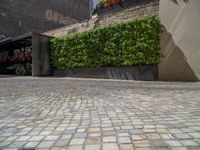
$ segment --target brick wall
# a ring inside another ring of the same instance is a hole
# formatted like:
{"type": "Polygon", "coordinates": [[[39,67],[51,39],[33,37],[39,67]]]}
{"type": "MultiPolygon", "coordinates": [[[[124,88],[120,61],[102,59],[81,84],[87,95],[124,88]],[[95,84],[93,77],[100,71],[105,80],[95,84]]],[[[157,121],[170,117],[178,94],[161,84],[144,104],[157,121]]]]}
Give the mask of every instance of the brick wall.
{"type": "Polygon", "coordinates": [[[71,24],[73,24],[86,19],[89,19],[90,15],[89,10],[89,0],[0,0],[0,34],[13,37],[22,34],[29,32],[43,32],[54,29],[71,24]]]}

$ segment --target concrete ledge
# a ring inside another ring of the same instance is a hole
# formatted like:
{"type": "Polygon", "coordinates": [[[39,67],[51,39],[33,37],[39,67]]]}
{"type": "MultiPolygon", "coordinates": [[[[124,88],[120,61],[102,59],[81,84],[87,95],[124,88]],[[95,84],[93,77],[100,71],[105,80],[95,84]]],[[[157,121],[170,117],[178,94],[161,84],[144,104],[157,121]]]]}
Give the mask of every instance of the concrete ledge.
{"type": "Polygon", "coordinates": [[[118,11],[123,11],[124,9],[128,9],[132,8],[136,10],[137,9],[142,9],[149,6],[150,5],[156,5],[154,4],[159,3],[159,0],[148,0],[136,1],[130,0],[126,0],[122,2],[121,5],[117,4],[115,4],[112,6],[107,7],[103,7],[96,11],[95,13],[101,16],[102,15],[106,15],[110,13],[112,13],[118,11]]]}
{"type": "Polygon", "coordinates": [[[79,68],[61,69],[54,69],[54,76],[65,77],[69,77],[88,78],[109,79],[131,80],[154,81],[158,79],[158,70],[157,65],[153,65],[151,66],[140,66],[122,67],[110,67],[92,68],[79,68]]]}

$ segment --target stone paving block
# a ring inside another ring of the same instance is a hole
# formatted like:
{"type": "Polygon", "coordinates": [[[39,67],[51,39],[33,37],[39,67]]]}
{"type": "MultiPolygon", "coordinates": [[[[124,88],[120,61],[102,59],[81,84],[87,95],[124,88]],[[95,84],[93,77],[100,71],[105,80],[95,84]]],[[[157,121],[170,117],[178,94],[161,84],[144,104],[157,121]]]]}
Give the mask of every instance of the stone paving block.
{"type": "Polygon", "coordinates": [[[25,141],[16,141],[12,143],[7,147],[10,148],[18,148],[18,149],[23,147],[27,142],[25,141]]]}
{"type": "MultiPolygon", "coordinates": [[[[1,142],[8,138],[9,137],[5,137],[1,136],[0,138],[0,142],[1,142]]],[[[17,137],[16,136],[16,138],[17,138],[17,137]]]]}
{"type": "MultiPolygon", "coordinates": [[[[6,138],[6,139],[4,138],[5,139],[4,141],[13,141],[18,138],[18,136],[11,136],[11,137],[6,138]]],[[[3,141],[3,140],[2,140],[3,141]]]]}
{"type": "Polygon", "coordinates": [[[160,135],[156,133],[152,133],[145,135],[149,138],[148,139],[154,140],[159,139],[161,139],[160,135]]]}
{"type": "Polygon", "coordinates": [[[40,131],[33,131],[31,132],[30,132],[26,135],[30,136],[39,135],[40,131]]]}
{"type": "Polygon", "coordinates": [[[102,136],[116,136],[116,132],[114,131],[105,131],[101,133],[104,135],[102,136]]]}
{"type": "Polygon", "coordinates": [[[11,141],[2,141],[4,142],[0,142],[0,148],[6,147],[7,146],[13,142],[11,141]]]}
{"type": "Polygon", "coordinates": [[[124,130],[129,130],[133,129],[133,126],[122,126],[121,129],[124,130]]]}
{"type": "Polygon", "coordinates": [[[200,131],[200,127],[198,126],[192,126],[189,128],[196,130],[196,131],[200,131]]]}
{"type": "Polygon", "coordinates": [[[79,145],[72,145],[74,146],[70,146],[66,149],[69,150],[83,150],[83,146],[79,145]]]}
{"type": "Polygon", "coordinates": [[[86,138],[73,138],[70,143],[70,145],[80,145],[84,143],[85,139],[86,138]]]}
{"type": "Polygon", "coordinates": [[[184,144],[182,145],[189,146],[198,146],[199,144],[192,140],[181,140],[180,142],[184,144]]]}
{"type": "Polygon", "coordinates": [[[120,144],[120,150],[134,150],[134,148],[132,144],[120,144]]]}
{"type": "Polygon", "coordinates": [[[67,130],[63,133],[66,134],[72,134],[76,133],[76,130],[67,130]]]}
{"type": "Polygon", "coordinates": [[[100,130],[100,128],[89,128],[88,132],[99,132],[100,130]]]}
{"type": "Polygon", "coordinates": [[[101,136],[101,132],[97,132],[95,133],[89,133],[89,136],[92,137],[97,137],[101,136]]]}
{"type": "Polygon", "coordinates": [[[151,143],[147,140],[141,140],[137,141],[133,141],[134,146],[137,148],[150,148],[151,147],[151,143]]]}
{"type": "Polygon", "coordinates": [[[133,141],[137,141],[146,139],[144,135],[132,135],[132,139],[133,141]]]}
{"type": "Polygon", "coordinates": [[[67,148],[59,147],[53,147],[49,150],[67,150],[67,148]]]}
{"type": "Polygon", "coordinates": [[[59,141],[58,139],[54,145],[57,147],[66,147],[68,145],[69,141],[70,140],[64,140],[60,139],[59,141]]]}
{"type": "Polygon", "coordinates": [[[154,147],[159,148],[163,148],[164,146],[164,148],[168,147],[168,144],[162,140],[153,140],[152,143],[154,147]]]}
{"type": "Polygon", "coordinates": [[[50,136],[46,136],[44,139],[44,140],[51,141],[56,141],[59,137],[60,136],[48,135],[50,136]]]}
{"type": "Polygon", "coordinates": [[[199,138],[200,140],[200,133],[198,132],[194,132],[190,133],[187,133],[190,135],[194,138],[199,138]]]}
{"type": "Polygon", "coordinates": [[[174,147],[175,146],[179,146],[179,147],[183,145],[178,141],[174,140],[167,140],[169,141],[165,141],[168,145],[174,147]]]}
{"type": "Polygon", "coordinates": [[[154,150],[151,148],[135,148],[135,150],[154,150]]]}
{"type": "Polygon", "coordinates": [[[100,144],[101,142],[101,137],[87,137],[85,143],[88,144],[100,144]]]}
{"type": "Polygon", "coordinates": [[[42,131],[42,133],[41,131],[39,135],[44,135],[45,136],[50,135],[52,131],[42,131]]]}
{"type": "Polygon", "coordinates": [[[44,139],[46,137],[44,136],[33,136],[29,139],[27,140],[30,141],[40,141],[44,139]]]}
{"type": "Polygon", "coordinates": [[[197,150],[200,146],[200,109],[199,104],[200,90],[200,84],[196,83],[177,83],[143,82],[139,83],[131,81],[115,81],[79,79],[53,78],[41,78],[17,77],[19,78],[0,79],[0,149],[4,148],[9,149],[17,149],[8,145],[16,145],[21,146],[19,142],[23,142],[24,146],[30,144],[38,143],[38,147],[41,143],[48,142],[45,147],[37,150],[52,149],[84,149],[89,146],[93,149],[91,145],[101,145],[101,150],[106,148],[123,149],[131,149],[131,145],[138,150],[164,150],[168,149],[197,150]]]}
{"type": "Polygon", "coordinates": [[[39,148],[51,148],[55,142],[56,141],[43,141],[36,147],[39,148]]]}
{"type": "Polygon", "coordinates": [[[144,128],[151,129],[157,128],[154,126],[156,125],[144,125],[144,128]]]}
{"type": "Polygon", "coordinates": [[[113,131],[115,129],[113,127],[110,127],[106,128],[102,128],[103,133],[105,131],[113,131]]]}
{"type": "Polygon", "coordinates": [[[72,136],[71,134],[66,134],[68,135],[63,135],[62,134],[61,139],[66,140],[70,139],[72,136]]]}
{"type": "Polygon", "coordinates": [[[178,133],[173,135],[175,136],[175,137],[181,140],[185,139],[189,139],[193,138],[189,135],[185,133],[178,133]]]}
{"type": "Polygon", "coordinates": [[[169,129],[169,132],[172,133],[182,133],[184,132],[179,129],[169,129]]]}
{"type": "Polygon", "coordinates": [[[107,136],[103,137],[103,142],[116,142],[116,137],[114,136],[107,136]]]}
{"type": "Polygon", "coordinates": [[[172,147],[171,150],[189,150],[187,148],[183,147],[172,147]]]}
{"type": "Polygon", "coordinates": [[[26,149],[35,149],[40,142],[29,142],[25,144],[23,148],[26,149]]]}
{"type": "Polygon", "coordinates": [[[85,150],[100,150],[101,146],[100,144],[98,145],[85,145],[85,150]]]}
{"type": "Polygon", "coordinates": [[[30,139],[30,136],[22,136],[18,138],[17,137],[16,141],[28,141],[26,140],[30,139]]]}
{"type": "Polygon", "coordinates": [[[182,128],[181,130],[185,133],[189,133],[194,132],[194,130],[189,128],[182,128]]]}
{"type": "Polygon", "coordinates": [[[4,148],[1,150],[18,150],[18,148],[4,148]]]}
{"type": "Polygon", "coordinates": [[[77,132],[86,132],[86,129],[77,129],[77,132]]]}
{"type": "Polygon", "coordinates": [[[161,134],[168,133],[168,130],[164,128],[158,128],[156,129],[157,133],[161,134]]]}
{"type": "Polygon", "coordinates": [[[200,139],[192,139],[195,141],[200,145],[200,139]]]}
{"type": "Polygon", "coordinates": [[[124,137],[125,135],[125,137],[130,135],[128,134],[130,133],[123,132],[125,133],[118,133],[119,138],[120,137],[124,137]]]}
{"type": "Polygon", "coordinates": [[[119,150],[119,148],[117,144],[115,143],[104,143],[103,146],[103,150],[119,150]]]}
{"type": "Polygon", "coordinates": [[[161,134],[162,139],[166,140],[175,139],[171,134],[161,134]]]}
{"type": "Polygon", "coordinates": [[[74,136],[74,138],[85,138],[87,135],[88,134],[83,132],[81,133],[76,133],[74,136]]]}
{"type": "Polygon", "coordinates": [[[156,133],[156,130],[154,129],[143,129],[143,132],[148,133],[156,133]]]}
{"type": "Polygon", "coordinates": [[[118,140],[119,143],[127,144],[131,143],[131,141],[129,137],[119,137],[118,140]]]}
{"type": "MultiPolygon", "coordinates": [[[[5,133],[1,134],[1,136],[8,137],[12,136],[14,133],[5,133]]],[[[15,135],[24,135],[28,132],[20,132],[22,133],[18,133],[15,135]]]]}

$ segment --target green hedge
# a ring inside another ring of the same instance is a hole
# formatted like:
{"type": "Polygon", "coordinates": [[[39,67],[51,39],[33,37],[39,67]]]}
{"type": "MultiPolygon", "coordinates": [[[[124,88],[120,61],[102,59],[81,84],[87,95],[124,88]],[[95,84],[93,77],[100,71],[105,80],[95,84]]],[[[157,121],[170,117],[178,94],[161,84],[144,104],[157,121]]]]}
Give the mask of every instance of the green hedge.
{"type": "Polygon", "coordinates": [[[109,26],[71,35],[63,37],[56,38],[51,41],[51,51],[52,61],[54,66],[61,69],[65,68],[86,67],[116,66],[148,65],[158,64],[160,60],[160,52],[159,54],[160,46],[159,40],[160,26],[160,22],[158,17],[152,16],[148,16],[143,18],[130,21],[125,23],[109,26]]]}

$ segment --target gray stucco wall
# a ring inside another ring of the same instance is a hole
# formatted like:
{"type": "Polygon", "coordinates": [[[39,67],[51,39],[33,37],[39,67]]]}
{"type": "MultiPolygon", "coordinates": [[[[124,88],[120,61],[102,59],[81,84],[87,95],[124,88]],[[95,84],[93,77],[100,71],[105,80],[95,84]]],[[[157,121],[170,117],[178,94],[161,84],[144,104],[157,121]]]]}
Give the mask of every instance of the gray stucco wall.
{"type": "Polygon", "coordinates": [[[29,32],[43,32],[60,27],[71,24],[76,23],[83,20],[88,19],[90,15],[89,10],[89,0],[0,0],[0,34],[4,34],[4,35],[13,37],[22,34],[29,32]]]}
{"type": "Polygon", "coordinates": [[[159,13],[161,21],[164,27],[163,32],[161,35],[161,52],[162,56],[161,63],[159,66],[159,80],[170,80],[191,81],[195,81],[200,80],[200,0],[188,0],[188,2],[184,2],[183,0],[177,0],[177,5],[170,0],[160,0],[160,7],[159,13]]]}

